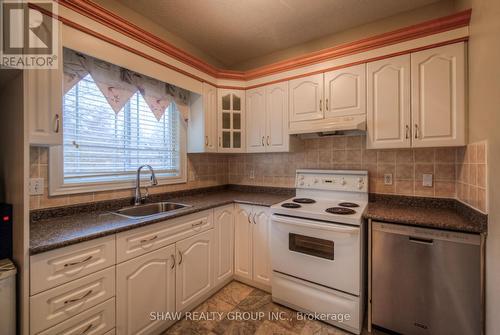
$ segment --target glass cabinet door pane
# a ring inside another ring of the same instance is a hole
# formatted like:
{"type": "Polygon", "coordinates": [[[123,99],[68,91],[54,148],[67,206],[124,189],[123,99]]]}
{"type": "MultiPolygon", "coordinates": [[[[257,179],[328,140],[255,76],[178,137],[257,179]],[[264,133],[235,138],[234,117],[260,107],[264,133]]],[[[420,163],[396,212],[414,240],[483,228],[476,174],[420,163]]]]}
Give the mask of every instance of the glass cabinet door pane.
{"type": "Polygon", "coordinates": [[[241,133],[239,132],[233,132],[233,148],[241,148],[241,133]]]}
{"type": "Polygon", "coordinates": [[[223,113],[222,116],[222,128],[225,129],[230,129],[231,127],[230,122],[230,118],[231,114],[229,113],[223,113]]]}
{"type": "Polygon", "coordinates": [[[232,97],[233,95],[233,110],[238,111],[242,110],[241,109],[241,101],[240,97],[237,96],[233,94],[232,97]]]}
{"type": "Polygon", "coordinates": [[[230,137],[231,133],[226,131],[225,130],[222,134],[222,144],[223,148],[230,148],[231,146],[231,139],[230,137]]]}
{"type": "Polygon", "coordinates": [[[228,94],[222,97],[222,109],[225,110],[229,110],[231,109],[230,104],[230,95],[228,94]]]}
{"type": "Polygon", "coordinates": [[[241,129],[241,114],[239,113],[234,113],[233,116],[233,129],[241,129]]]}

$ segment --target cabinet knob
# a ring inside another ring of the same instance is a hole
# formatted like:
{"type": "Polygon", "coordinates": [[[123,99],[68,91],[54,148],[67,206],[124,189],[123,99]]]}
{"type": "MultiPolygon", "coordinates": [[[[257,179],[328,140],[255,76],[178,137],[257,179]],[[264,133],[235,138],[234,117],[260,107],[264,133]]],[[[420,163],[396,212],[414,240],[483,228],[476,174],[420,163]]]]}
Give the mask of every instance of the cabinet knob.
{"type": "Polygon", "coordinates": [[[330,110],[329,109],[329,102],[328,98],[326,98],[325,105],[326,111],[330,110]]]}
{"type": "Polygon", "coordinates": [[[405,135],[406,133],[405,138],[408,139],[409,139],[409,125],[407,125],[405,126],[406,130],[406,132],[405,135]]]}
{"type": "Polygon", "coordinates": [[[267,136],[267,146],[271,145],[270,144],[270,136],[267,136]]]}
{"type": "Polygon", "coordinates": [[[59,133],[60,125],[60,119],[59,114],[56,114],[55,117],[54,131],[55,133],[59,133]]]}
{"type": "Polygon", "coordinates": [[[266,145],[264,143],[264,136],[262,136],[261,143],[262,141],[262,146],[266,145]]]}

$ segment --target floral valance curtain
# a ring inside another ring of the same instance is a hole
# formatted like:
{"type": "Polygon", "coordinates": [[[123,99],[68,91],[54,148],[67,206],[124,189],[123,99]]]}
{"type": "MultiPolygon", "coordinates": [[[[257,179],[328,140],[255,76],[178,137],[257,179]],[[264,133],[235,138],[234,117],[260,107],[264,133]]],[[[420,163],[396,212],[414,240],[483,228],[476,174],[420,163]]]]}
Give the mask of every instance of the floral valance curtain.
{"type": "Polygon", "coordinates": [[[139,91],[155,116],[157,120],[160,120],[168,107],[174,101],[184,120],[187,121],[189,113],[189,91],[180,88],[120,67],[116,65],[64,48],[64,93],[68,92],[75,85],[82,79],[89,74],[92,78],[115,112],[119,113],[131,97],[138,91],[139,91]]]}

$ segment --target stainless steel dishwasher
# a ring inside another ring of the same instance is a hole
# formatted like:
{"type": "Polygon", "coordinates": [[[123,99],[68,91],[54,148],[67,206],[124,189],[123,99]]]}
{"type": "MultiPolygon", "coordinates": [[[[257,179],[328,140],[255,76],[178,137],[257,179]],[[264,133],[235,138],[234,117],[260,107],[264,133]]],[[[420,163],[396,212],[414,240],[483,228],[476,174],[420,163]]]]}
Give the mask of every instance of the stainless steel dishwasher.
{"type": "Polygon", "coordinates": [[[453,232],[374,222],[372,226],[372,324],[403,334],[454,334],[481,334],[481,252],[479,235],[453,232]]]}

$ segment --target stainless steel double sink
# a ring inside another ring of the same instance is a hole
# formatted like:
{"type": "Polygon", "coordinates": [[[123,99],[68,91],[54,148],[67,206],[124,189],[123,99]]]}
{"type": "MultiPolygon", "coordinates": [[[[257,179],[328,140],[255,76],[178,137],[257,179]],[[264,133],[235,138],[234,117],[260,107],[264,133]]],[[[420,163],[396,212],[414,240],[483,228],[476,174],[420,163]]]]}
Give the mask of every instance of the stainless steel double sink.
{"type": "Polygon", "coordinates": [[[131,218],[143,218],[153,216],[159,216],[164,215],[181,210],[187,208],[191,207],[190,205],[168,202],[158,202],[156,203],[151,203],[139,205],[123,208],[113,212],[113,213],[124,217],[131,218]]]}

